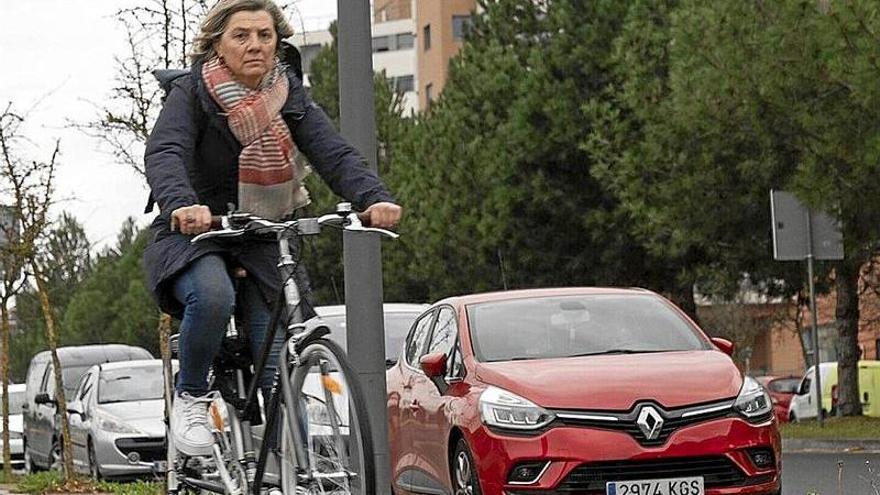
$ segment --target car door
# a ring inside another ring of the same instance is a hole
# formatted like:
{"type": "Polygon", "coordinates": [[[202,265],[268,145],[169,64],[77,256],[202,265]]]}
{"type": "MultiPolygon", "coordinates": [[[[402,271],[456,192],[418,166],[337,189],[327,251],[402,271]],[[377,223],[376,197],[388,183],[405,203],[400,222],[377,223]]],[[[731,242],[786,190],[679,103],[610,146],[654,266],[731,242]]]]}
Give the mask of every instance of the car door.
{"type": "Polygon", "coordinates": [[[401,491],[412,492],[413,473],[416,469],[415,455],[412,449],[413,441],[411,431],[414,425],[415,417],[412,410],[418,406],[412,403],[412,380],[419,372],[417,368],[418,362],[425,348],[436,313],[432,310],[426,313],[416,321],[406,339],[403,353],[396,367],[396,377],[394,372],[390,373],[389,388],[389,419],[393,430],[390,435],[392,444],[391,450],[397,453],[392,462],[394,482],[401,491]]]}
{"type": "MultiPolygon", "coordinates": [[[[34,427],[31,433],[32,436],[28,438],[29,448],[34,458],[42,465],[46,466],[50,463],[49,456],[52,445],[52,441],[54,417],[56,413],[56,406],[52,403],[45,403],[43,404],[33,404],[34,410],[34,427]]],[[[50,363],[45,369],[38,393],[38,395],[44,393],[48,394],[50,398],[54,399],[54,386],[53,367],[50,363]]]]}
{"type": "Polygon", "coordinates": [[[805,375],[802,380],[798,390],[798,394],[793,397],[791,409],[799,420],[815,416],[816,412],[813,400],[816,391],[812,381],[813,372],[811,368],[805,375]]]}
{"type": "Polygon", "coordinates": [[[82,414],[72,413],[68,415],[74,465],[83,472],[87,472],[88,466],[87,442],[89,430],[88,429],[88,421],[85,414],[86,404],[86,400],[92,385],[95,372],[89,372],[82,377],[71,399],[71,405],[83,413],[82,414]]]}
{"type": "Polygon", "coordinates": [[[412,437],[412,447],[417,466],[427,475],[424,479],[414,478],[414,483],[431,492],[442,490],[448,477],[447,440],[450,427],[447,411],[454,396],[447,394],[450,374],[459,367],[453,366],[456,355],[458,330],[456,313],[451,306],[440,307],[423,355],[442,353],[447,356],[447,373],[445,377],[431,378],[420,371],[412,373],[411,388],[412,398],[410,408],[414,417],[409,432],[412,437]]]}

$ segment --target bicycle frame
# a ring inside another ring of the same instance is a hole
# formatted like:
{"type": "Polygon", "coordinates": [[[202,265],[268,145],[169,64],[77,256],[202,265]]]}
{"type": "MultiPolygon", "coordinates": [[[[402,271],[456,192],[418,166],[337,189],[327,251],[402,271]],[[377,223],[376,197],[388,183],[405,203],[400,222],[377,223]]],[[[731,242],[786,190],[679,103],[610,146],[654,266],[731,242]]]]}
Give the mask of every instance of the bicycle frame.
{"type": "MultiPolygon", "coordinates": [[[[299,364],[299,351],[310,341],[320,339],[330,331],[324,324],[306,325],[302,323],[301,296],[295,275],[297,262],[291,253],[290,240],[300,236],[317,234],[322,224],[336,218],[346,218],[353,226],[349,230],[372,231],[395,237],[394,233],[378,229],[363,227],[347,203],[337,205],[337,213],[319,218],[288,222],[289,227],[277,232],[279,255],[278,268],[284,284],[274,304],[268,330],[254,366],[254,371],[245,395],[244,371],[239,367],[235,368],[235,390],[243,406],[237,407],[224,399],[229,419],[232,443],[227,450],[234,453],[234,462],[243,469],[248,487],[236,487],[227,469],[223,453],[215,440],[213,456],[222,484],[187,476],[179,477],[185,466],[180,465],[171,435],[167,433],[168,445],[166,476],[169,492],[177,492],[183,486],[220,493],[240,494],[242,489],[250,493],[260,493],[265,481],[268,455],[274,439],[278,437],[279,418],[282,407],[286,409],[286,419],[297,468],[297,484],[311,482],[312,460],[305,448],[305,440],[297,421],[303,411],[289,380],[291,373],[299,364]],[[282,347],[270,397],[265,400],[265,428],[259,455],[255,460],[255,439],[249,419],[258,407],[256,392],[259,387],[259,378],[266,367],[281,317],[286,315],[288,337],[282,347]]],[[[164,367],[166,390],[166,410],[170,412],[173,380],[170,374],[170,352],[169,365],[164,367]]],[[[237,333],[233,317],[227,330],[227,336],[237,333]]],[[[328,407],[333,413],[329,415],[336,423],[332,400],[327,400],[328,407]]],[[[209,235],[203,234],[194,238],[194,242],[209,235]]],[[[338,431],[339,424],[333,424],[334,431],[338,431]]],[[[271,222],[265,222],[267,230],[271,222]]],[[[166,417],[166,429],[170,423],[166,417]]]]}

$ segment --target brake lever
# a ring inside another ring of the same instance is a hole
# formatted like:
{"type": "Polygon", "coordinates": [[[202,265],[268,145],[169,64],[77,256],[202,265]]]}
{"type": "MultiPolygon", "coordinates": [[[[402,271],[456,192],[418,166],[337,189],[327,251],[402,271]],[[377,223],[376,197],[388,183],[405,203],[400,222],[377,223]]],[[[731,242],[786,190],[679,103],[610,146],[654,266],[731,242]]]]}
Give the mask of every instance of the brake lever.
{"type": "Polygon", "coordinates": [[[385,229],[370,227],[364,227],[363,224],[357,214],[352,212],[347,217],[348,223],[342,227],[345,230],[357,232],[367,232],[376,233],[383,235],[392,239],[396,239],[400,237],[397,233],[385,229]]]}

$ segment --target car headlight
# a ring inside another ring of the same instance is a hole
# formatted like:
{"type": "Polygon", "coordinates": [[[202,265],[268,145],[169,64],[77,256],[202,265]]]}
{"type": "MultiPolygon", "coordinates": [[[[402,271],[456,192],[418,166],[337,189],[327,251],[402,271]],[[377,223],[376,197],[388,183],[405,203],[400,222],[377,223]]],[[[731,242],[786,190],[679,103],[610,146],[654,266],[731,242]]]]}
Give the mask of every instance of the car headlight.
{"type": "Polygon", "coordinates": [[[139,429],[127,424],[121,420],[105,413],[95,414],[95,420],[99,429],[110,433],[129,434],[139,434],[143,433],[139,429]]]}
{"type": "Polygon", "coordinates": [[[500,428],[522,430],[533,430],[542,428],[554,420],[555,416],[549,411],[520,396],[490,385],[481,395],[479,401],[482,422],[487,425],[500,428]]]}
{"type": "Polygon", "coordinates": [[[734,409],[748,419],[752,420],[766,416],[772,411],[772,401],[764,388],[754,379],[747,376],[744,380],[741,390],[734,404],[734,409]]]}

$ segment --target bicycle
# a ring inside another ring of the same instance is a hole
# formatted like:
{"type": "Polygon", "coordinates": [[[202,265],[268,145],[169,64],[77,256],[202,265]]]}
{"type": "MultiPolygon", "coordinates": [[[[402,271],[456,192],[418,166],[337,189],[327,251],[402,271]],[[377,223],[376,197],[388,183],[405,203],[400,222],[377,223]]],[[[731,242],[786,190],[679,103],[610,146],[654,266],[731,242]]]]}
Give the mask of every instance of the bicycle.
{"type": "MultiPolygon", "coordinates": [[[[209,407],[209,418],[215,438],[211,457],[187,457],[175,450],[170,432],[170,422],[166,416],[167,459],[165,469],[168,494],[208,493],[289,495],[306,494],[375,495],[372,440],[364,399],[359,385],[342,349],[326,337],[331,330],[316,317],[302,323],[299,290],[294,276],[298,262],[291,253],[291,241],[319,234],[324,226],[336,226],[344,230],[377,233],[396,239],[397,234],[383,229],[365,227],[349,203],[339,203],[336,213],[275,223],[243,212],[215,218],[211,230],[193,238],[192,242],[233,237],[275,237],[279,247],[279,268],[283,285],[273,309],[266,337],[257,360],[253,365],[244,335],[236,328],[234,315],[230,320],[220,354],[214,362],[209,382],[219,396],[209,407]],[[284,318],[287,339],[283,345],[270,397],[265,399],[265,424],[261,443],[255,431],[262,418],[256,392],[281,318],[284,318]]],[[[166,411],[171,411],[173,388],[170,360],[166,359],[164,368],[166,411]]],[[[174,355],[177,336],[173,336],[171,347],[174,355]]]]}

